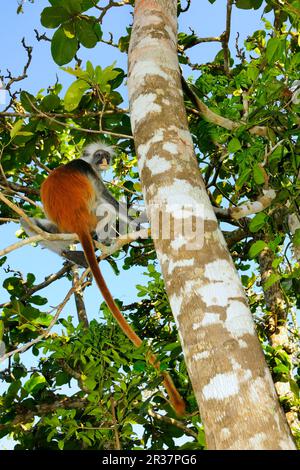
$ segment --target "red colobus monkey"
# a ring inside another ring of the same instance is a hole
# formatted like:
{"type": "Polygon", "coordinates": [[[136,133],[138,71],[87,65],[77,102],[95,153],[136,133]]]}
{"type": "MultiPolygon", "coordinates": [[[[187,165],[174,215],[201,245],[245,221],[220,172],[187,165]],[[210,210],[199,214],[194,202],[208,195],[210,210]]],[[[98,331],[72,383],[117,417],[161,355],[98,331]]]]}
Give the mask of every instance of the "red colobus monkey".
{"type": "MultiPolygon", "coordinates": [[[[41,227],[51,232],[76,233],[84,250],[85,256],[99,288],[112,314],[123,331],[136,347],[140,347],[142,343],[141,339],[133,330],[123,316],[113,299],[100,270],[95,253],[92,235],[95,231],[99,234],[103,228],[103,222],[99,222],[97,215],[99,207],[104,204],[107,211],[113,213],[117,212],[120,218],[119,204],[106,188],[99,173],[108,169],[113,153],[112,148],[101,143],[94,143],[85,147],[81,157],[53,170],[42,184],[41,189],[41,198],[45,212],[50,221],[34,221],[41,227]]],[[[168,373],[162,372],[164,386],[169,396],[171,404],[178,415],[183,415],[185,411],[185,404],[168,373]]],[[[149,351],[147,358],[154,367],[159,370],[160,365],[155,355],[149,351]]],[[[61,244],[54,247],[54,251],[61,251],[67,247],[65,243],[63,247],[61,244]]],[[[47,246],[51,249],[51,242],[47,242],[47,246]]],[[[134,222],[127,217],[127,222],[134,222]]],[[[110,222],[105,219],[105,225],[110,222]]]]}

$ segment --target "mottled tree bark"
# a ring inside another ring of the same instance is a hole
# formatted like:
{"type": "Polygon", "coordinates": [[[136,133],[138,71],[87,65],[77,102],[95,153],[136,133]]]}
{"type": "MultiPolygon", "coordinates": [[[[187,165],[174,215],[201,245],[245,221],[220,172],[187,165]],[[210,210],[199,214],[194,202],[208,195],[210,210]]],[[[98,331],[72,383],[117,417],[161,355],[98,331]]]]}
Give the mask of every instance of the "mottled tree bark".
{"type": "Polygon", "coordinates": [[[138,158],[140,176],[158,258],[160,262],[171,306],[178,328],[189,373],[205,427],[208,449],[291,449],[295,448],[286,419],[279,405],[269,370],[266,364],[242,286],[219,227],[200,175],[186,118],[177,55],[177,0],[136,0],[134,21],[129,52],[129,89],[132,126],[138,158]],[[164,221],[164,229],[158,227],[157,215],[160,211],[164,221]],[[190,229],[181,231],[181,222],[190,229]]]}
{"type": "MultiPolygon", "coordinates": [[[[290,360],[292,363],[292,356],[296,353],[297,347],[297,339],[289,334],[288,315],[290,308],[286,303],[279,281],[276,282],[266,290],[265,284],[272,275],[277,274],[276,270],[273,266],[274,258],[274,253],[268,246],[258,256],[261,274],[262,286],[268,314],[266,329],[269,340],[272,347],[281,347],[286,353],[290,355],[290,360]]],[[[279,397],[285,400],[286,418],[291,428],[295,433],[299,433],[300,429],[300,425],[298,415],[298,409],[295,409],[295,396],[292,390],[290,381],[275,381],[275,388],[279,397]]],[[[264,240],[268,244],[269,238],[265,236],[264,240]]]]}

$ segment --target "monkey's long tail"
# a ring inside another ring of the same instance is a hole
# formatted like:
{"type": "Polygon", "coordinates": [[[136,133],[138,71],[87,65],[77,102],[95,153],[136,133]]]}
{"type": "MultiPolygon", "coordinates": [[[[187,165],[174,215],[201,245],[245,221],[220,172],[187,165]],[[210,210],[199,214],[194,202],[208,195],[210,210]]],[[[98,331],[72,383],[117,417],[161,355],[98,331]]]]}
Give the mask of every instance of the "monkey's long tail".
{"type": "MultiPolygon", "coordinates": [[[[94,250],[93,241],[90,233],[77,233],[85,253],[86,257],[99,289],[112,314],[123,331],[137,348],[141,346],[143,341],[134,331],[123,316],[116,304],[108,288],[100,270],[94,250]]],[[[163,383],[169,396],[171,405],[179,416],[183,416],[185,413],[185,403],[176,388],[168,372],[161,372],[163,379],[163,383]]],[[[149,352],[147,356],[149,363],[155,367],[160,372],[160,364],[154,353],[149,352]]]]}

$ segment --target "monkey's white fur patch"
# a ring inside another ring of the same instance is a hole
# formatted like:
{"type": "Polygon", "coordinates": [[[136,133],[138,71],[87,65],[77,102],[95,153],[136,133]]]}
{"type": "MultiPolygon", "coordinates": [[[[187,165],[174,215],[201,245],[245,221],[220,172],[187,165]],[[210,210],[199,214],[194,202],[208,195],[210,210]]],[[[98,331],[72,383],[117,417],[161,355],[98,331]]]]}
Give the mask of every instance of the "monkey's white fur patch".
{"type": "Polygon", "coordinates": [[[88,154],[88,156],[90,156],[94,154],[97,150],[103,150],[107,152],[112,156],[114,153],[114,149],[113,147],[106,144],[103,142],[99,141],[97,142],[91,143],[84,147],[82,152],[82,156],[84,154],[88,154]]]}

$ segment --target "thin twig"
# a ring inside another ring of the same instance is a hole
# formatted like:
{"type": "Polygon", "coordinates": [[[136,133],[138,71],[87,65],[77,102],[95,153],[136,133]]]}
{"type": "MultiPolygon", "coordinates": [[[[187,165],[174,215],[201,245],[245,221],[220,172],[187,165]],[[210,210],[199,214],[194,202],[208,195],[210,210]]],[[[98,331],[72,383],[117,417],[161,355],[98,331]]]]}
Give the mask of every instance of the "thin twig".
{"type": "Polygon", "coordinates": [[[222,44],[224,55],[224,70],[227,76],[230,74],[230,58],[229,43],[231,28],[231,22],[232,6],[233,0],[227,0],[226,19],[226,29],[222,36],[222,44]]]}
{"type": "Polygon", "coordinates": [[[115,440],[115,450],[121,450],[121,446],[118,429],[119,425],[116,417],[115,406],[115,401],[113,397],[111,397],[110,400],[111,402],[112,418],[114,428],[115,440]]]}
{"type": "Polygon", "coordinates": [[[29,98],[27,95],[27,98],[30,103],[30,104],[35,111],[41,116],[57,124],[72,130],[84,132],[92,134],[105,134],[121,138],[128,139],[133,139],[133,136],[126,135],[124,134],[116,133],[106,130],[96,130],[88,129],[77,126],[72,125],[69,123],[65,123],[58,120],[53,117],[50,116],[46,113],[38,109],[29,98]]]}
{"type": "Polygon", "coordinates": [[[185,433],[190,435],[196,439],[198,438],[198,434],[191,429],[189,428],[182,422],[166,416],[161,415],[155,412],[151,409],[148,409],[148,414],[155,419],[171,425],[175,426],[180,429],[184,430],[185,433]]]}

